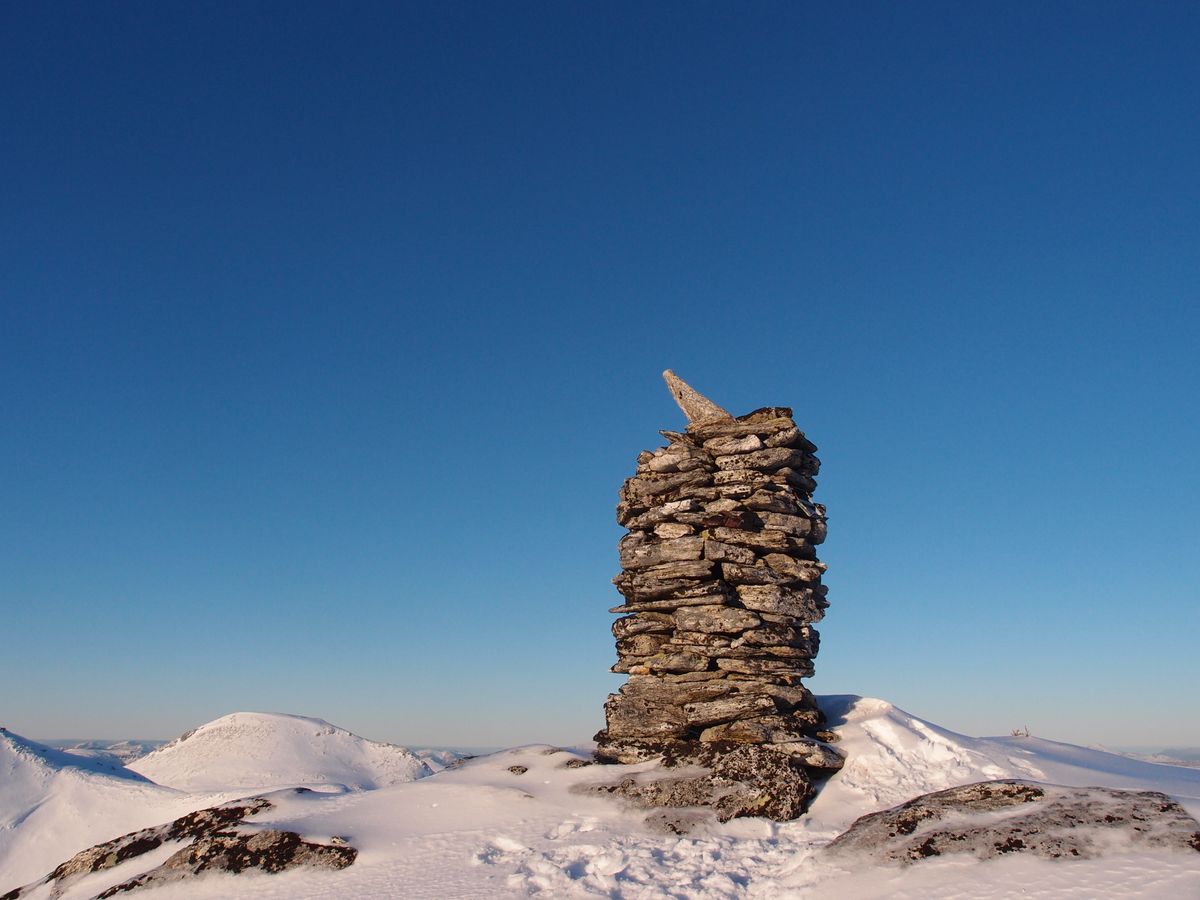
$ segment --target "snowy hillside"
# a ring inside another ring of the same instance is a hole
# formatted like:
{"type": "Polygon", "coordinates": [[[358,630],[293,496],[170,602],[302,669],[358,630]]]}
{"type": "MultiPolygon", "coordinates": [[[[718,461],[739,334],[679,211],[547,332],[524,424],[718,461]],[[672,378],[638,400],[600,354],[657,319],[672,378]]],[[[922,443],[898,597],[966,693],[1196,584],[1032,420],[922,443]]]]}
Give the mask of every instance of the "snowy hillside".
{"type": "Polygon", "coordinates": [[[107,757],[95,758],[55,750],[0,728],[0,885],[12,886],[44,872],[62,860],[64,854],[120,833],[150,825],[205,804],[205,798],[193,799],[154,784],[107,757]]]}
{"type": "Polygon", "coordinates": [[[258,790],[296,786],[342,785],[352,790],[369,790],[408,782],[431,774],[431,769],[405,747],[365,739],[318,719],[284,714],[239,712],[214,720],[129,764],[129,768],[157,783],[185,791],[258,790]]]}
{"type": "Polygon", "coordinates": [[[881,700],[845,695],[820,697],[822,707],[843,738],[838,746],[849,755],[845,767],[820,793],[810,813],[839,827],[847,812],[853,810],[852,817],[901,803],[916,795],[981,780],[1015,778],[1069,786],[1099,786],[1135,790],[1159,790],[1177,798],[1192,815],[1200,818],[1200,770],[1160,765],[1106,752],[1032,737],[1003,737],[971,738],[936,726],[881,700]]]}
{"type": "MultiPolygon", "coordinates": [[[[342,835],[359,851],[356,863],[341,871],[296,870],[268,876],[215,874],[154,888],[158,900],[208,897],[295,900],[350,897],[456,898],[511,897],[701,898],[708,900],[834,896],[841,898],[1086,897],[1200,898],[1200,853],[1116,848],[1112,855],[1096,859],[1047,860],[1016,854],[982,862],[968,857],[944,857],[901,868],[827,856],[821,849],[858,817],[930,791],[988,779],[1014,777],[1054,784],[1160,790],[1179,800],[1192,815],[1200,815],[1200,770],[1149,763],[1036,738],[971,738],[950,732],[879,700],[841,696],[819,698],[849,758],[845,768],[829,780],[806,817],[785,824],[750,818],[705,827],[685,837],[656,833],[644,827],[644,815],[608,798],[578,793],[578,788],[614,778],[614,767],[590,765],[588,752],[540,746],[522,747],[472,759],[423,779],[370,791],[283,793],[271,809],[247,821],[247,827],[291,830],[323,841],[342,835]]],[[[369,743],[318,720],[244,714],[219,720],[174,744],[175,753],[199,736],[191,772],[208,765],[214,785],[221,771],[242,779],[256,740],[267,741],[258,754],[271,772],[315,772],[319,749],[369,743]],[[225,747],[238,748],[232,762],[220,755],[225,747]]],[[[79,848],[76,843],[24,879],[4,878],[6,861],[0,849],[0,893],[43,874],[79,848]]],[[[56,824],[33,826],[53,838],[56,824]]],[[[125,778],[135,789],[164,790],[125,778]]],[[[622,775],[654,764],[621,768],[622,775]]],[[[17,823],[16,834],[25,833],[29,823],[17,823]]]]}

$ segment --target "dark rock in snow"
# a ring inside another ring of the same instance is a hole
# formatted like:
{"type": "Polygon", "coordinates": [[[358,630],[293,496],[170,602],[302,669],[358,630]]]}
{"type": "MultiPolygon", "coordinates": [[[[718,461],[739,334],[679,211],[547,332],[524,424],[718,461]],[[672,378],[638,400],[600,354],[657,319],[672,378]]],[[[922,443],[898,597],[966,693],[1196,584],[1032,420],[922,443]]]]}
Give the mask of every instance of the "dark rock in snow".
{"type": "Polygon", "coordinates": [[[969,854],[981,860],[1018,852],[1049,858],[1094,858],[1113,850],[1124,851],[1137,847],[1159,847],[1200,852],[1200,824],[1164,793],[1100,788],[1072,788],[1008,780],[975,783],[919,796],[901,805],[860,818],[829,845],[826,852],[837,854],[859,853],[877,861],[898,861],[906,864],[943,854],[969,854]]]}
{"type": "Polygon", "coordinates": [[[771,747],[744,744],[733,746],[711,746],[680,759],[668,760],[672,765],[625,778],[616,783],[586,786],[588,793],[617,796],[640,808],[666,807],[671,808],[704,807],[714,810],[719,822],[746,816],[762,816],[778,821],[790,820],[802,814],[815,791],[804,765],[798,759],[771,747]]]}
{"type": "Polygon", "coordinates": [[[159,866],[116,884],[96,895],[97,900],[190,877],[211,870],[235,873],[252,870],[274,873],[301,866],[341,869],[354,863],[358,851],[343,841],[325,844],[306,841],[296,832],[273,830],[249,830],[244,820],[274,806],[265,797],[255,797],[189,813],[167,824],[134,832],[79,852],[38,881],[0,896],[0,900],[16,900],[41,886],[51,884],[51,896],[60,896],[83,876],[114,869],[167,843],[186,843],[159,866]]]}

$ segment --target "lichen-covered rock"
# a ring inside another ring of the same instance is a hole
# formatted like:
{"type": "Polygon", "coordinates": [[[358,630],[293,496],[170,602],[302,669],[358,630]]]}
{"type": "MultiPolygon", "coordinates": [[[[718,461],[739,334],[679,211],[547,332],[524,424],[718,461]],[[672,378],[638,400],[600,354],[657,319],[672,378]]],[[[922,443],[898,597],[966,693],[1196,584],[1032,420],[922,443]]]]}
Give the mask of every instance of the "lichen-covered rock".
{"type": "Polygon", "coordinates": [[[840,855],[859,854],[877,861],[898,861],[905,864],[943,854],[967,854],[983,859],[1019,852],[1050,858],[1093,858],[1114,848],[1157,847],[1200,852],[1200,824],[1165,794],[1096,788],[1071,788],[1009,780],[974,783],[920,796],[896,807],[862,817],[828,846],[827,852],[840,855]]]}

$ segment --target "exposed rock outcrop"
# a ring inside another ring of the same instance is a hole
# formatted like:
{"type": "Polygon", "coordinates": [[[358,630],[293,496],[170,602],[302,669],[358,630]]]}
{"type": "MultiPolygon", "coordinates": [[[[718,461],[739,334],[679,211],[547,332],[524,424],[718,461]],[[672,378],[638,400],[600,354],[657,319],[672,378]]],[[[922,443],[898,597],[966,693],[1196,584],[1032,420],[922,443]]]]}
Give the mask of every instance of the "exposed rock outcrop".
{"type": "MultiPolygon", "coordinates": [[[[746,816],[762,816],[780,821],[793,819],[803,813],[815,792],[808,771],[798,757],[759,745],[709,743],[699,747],[694,755],[685,760],[675,760],[663,770],[627,777],[619,782],[595,787],[594,792],[622,797],[636,807],[644,809],[702,807],[711,809],[719,821],[746,816]]],[[[672,830],[681,832],[687,829],[662,821],[672,830]]]]}
{"type": "Polygon", "coordinates": [[[1018,851],[1048,858],[1093,858],[1108,850],[1153,847],[1200,851],[1200,824],[1166,794],[1095,788],[1070,788],[1010,780],[975,783],[919,796],[899,806],[862,817],[827,847],[828,854],[861,854],[880,862],[897,861],[905,864],[945,854],[968,854],[984,860],[1018,851]]]}
{"type": "Polygon", "coordinates": [[[657,788],[644,778],[609,786],[610,790],[646,806],[711,805],[722,819],[749,814],[789,820],[802,812],[814,792],[809,780],[840,769],[843,756],[824,742],[823,717],[801,679],[812,675],[820,637],[814,627],[828,605],[815,548],[825,539],[825,509],[811,499],[819,466],[814,446],[795,425],[790,408],[769,407],[735,418],[668,371],[663,377],[690,421],[685,432],[664,432],[668,446],[639,455],[637,471],[622,487],[616,518],[628,531],[619,544],[622,573],[613,580],[625,599],[613,628],[619,658],[612,671],[629,674],[629,681],[605,703],[607,727],[596,736],[599,761],[628,763],[660,758],[668,768],[703,766],[708,775],[668,775],[657,788]],[[743,757],[757,759],[756,767],[735,765],[743,757]],[[751,774],[731,778],[731,767],[751,774]]]}
{"type": "Polygon", "coordinates": [[[265,829],[253,830],[244,826],[245,820],[274,806],[266,797],[255,797],[192,812],[167,824],[134,832],[81,851],[36,882],[0,895],[0,900],[16,900],[39,886],[51,885],[50,897],[59,897],[84,875],[115,869],[125,863],[168,844],[182,845],[159,866],[124,880],[115,872],[118,881],[95,895],[96,900],[179,880],[208,871],[240,872],[248,869],[274,873],[301,866],[341,869],[354,863],[358,850],[341,841],[328,844],[307,841],[295,832],[265,829]]]}

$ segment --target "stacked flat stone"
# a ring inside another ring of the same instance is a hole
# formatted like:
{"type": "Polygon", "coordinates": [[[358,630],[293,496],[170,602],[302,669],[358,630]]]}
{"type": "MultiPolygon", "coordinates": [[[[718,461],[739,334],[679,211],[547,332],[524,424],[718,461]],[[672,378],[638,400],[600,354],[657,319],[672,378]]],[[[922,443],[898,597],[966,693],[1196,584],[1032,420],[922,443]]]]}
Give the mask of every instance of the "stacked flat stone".
{"type": "Polygon", "coordinates": [[[619,544],[622,573],[613,580],[626,602],[610,611],[622,615],[613,625],[619,662],[611,669],[630,678],[605,704],[607,727],[597,735],[597,758],[609,762],[634,762],[661,756],[673,762],[713,758],[722,751],[753,744],[782,755],[809,774],[826,774],[841,767],[843,757],[823,742],[823,717],[801,679],[812,675],[819,637],[813,626],[828,606],[815,549],[826,537],[825,509],[811,500],[819,465],[815,447],[795,425],[790,408],[770,407],[734,418],[667,373],[668,384],[691,420],[685,432],[664,432],[668,446],[639,455],[637,471],[622,487],[616,518],[628,531],[619,544]]]}

